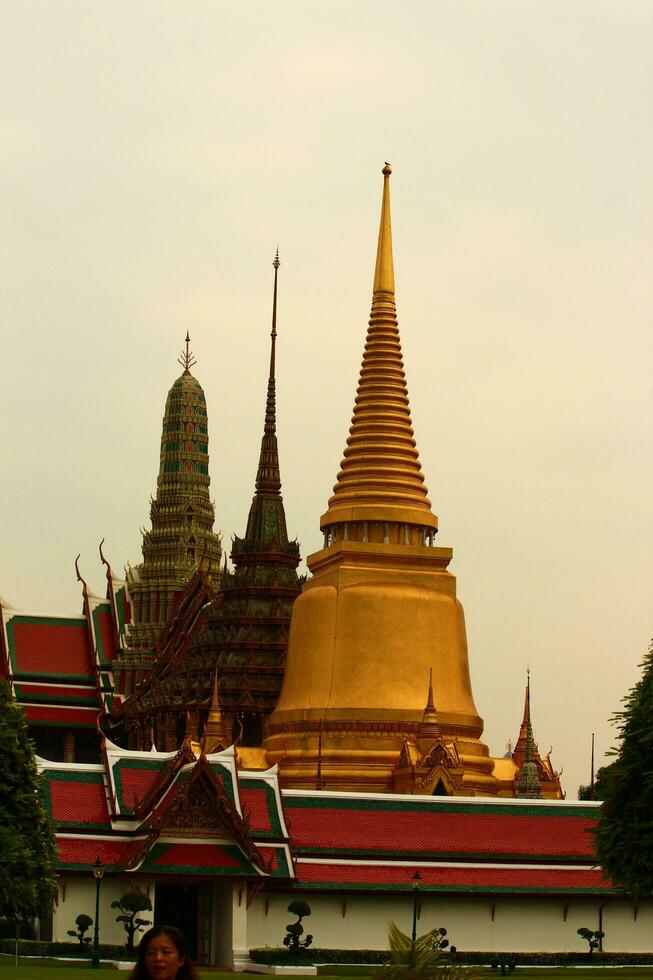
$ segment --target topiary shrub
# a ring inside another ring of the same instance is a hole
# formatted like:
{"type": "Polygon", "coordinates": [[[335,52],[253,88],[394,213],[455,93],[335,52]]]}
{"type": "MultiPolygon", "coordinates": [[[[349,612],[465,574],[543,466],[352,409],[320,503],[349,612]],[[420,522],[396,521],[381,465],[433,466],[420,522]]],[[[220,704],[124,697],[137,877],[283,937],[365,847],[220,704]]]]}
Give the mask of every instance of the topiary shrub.
{"type": "Polygon", "coordinates": [[[313,936],[308,934],[302,942],[299,938],[303,933],[302,919],[311,914],[310,906],[306,902],[299,900],[294,900],[289,905],[287,910],[292,914],[297,916],[297,922],[286,925],[286,935],[283,940],[283,944],[288,950],[289,954],[296,954],[307,948],[312,944],[313,936]]]}
{"type": "Polygon", "coordinates": [[[67,935],[77,939],[81,946],[91,943],[92,940],[90,936],[84,935],[93,923],[93,919],[89,916],[83,913],[82,913],[76,917],[75,922],[77,926],[77,930],[68,930],[67,935]]]}

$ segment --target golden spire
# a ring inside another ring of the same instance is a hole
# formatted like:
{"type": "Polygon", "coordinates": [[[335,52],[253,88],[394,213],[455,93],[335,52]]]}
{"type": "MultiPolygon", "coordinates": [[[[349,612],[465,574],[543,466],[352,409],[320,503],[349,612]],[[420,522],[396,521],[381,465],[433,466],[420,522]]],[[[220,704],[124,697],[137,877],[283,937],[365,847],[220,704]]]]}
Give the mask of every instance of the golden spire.
{"type": "MultiPolygon", "coordinates": [[[[334,525],[373,522],[391,525],[396,529],[385,539],[400,543],[409,543],[408,537],[397,530],[398,525],[410,525],[432,534],[437,528],[437,519],[431,511],[414,438],[395,307],[389,181],[391,168],[387,163],[383,170],[384,181],[371,313],[351,426],[340,470],[327,513],[322,516],[320,525],[323,530],[334,525]]],[[[347,537],[367,540],[365,533],[352,528],[347,537]]]]}
{"type": "Polygon", "coordinates": [[[226,734],[222,712],[220,707],[218,677],[217,669],[214,674],[214,684],[211,702],[207,719],[204,728],[204,735],[202,743],[204,754],[210,754],[211,752],[223,750],[230,745],[231,741],[226,734]]]}

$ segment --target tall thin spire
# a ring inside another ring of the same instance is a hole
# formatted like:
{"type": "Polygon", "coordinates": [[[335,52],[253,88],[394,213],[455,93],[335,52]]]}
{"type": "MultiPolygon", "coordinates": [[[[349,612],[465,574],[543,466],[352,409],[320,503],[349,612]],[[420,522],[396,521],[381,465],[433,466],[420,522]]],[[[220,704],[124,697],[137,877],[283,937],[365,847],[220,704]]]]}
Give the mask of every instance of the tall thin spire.
{"type": "MultiPolygon", "coordinates": [[[[340,524],[376,522],[420,528],[430,534],[437,529],[437,519],[431,511],[413,432],[396,313],[390,206],[390,167],[387,163],[382,172],[384,181],[370,320],[349,435],[328,512],[321,517],[321,529],[340,524]]],[[[409,543],[406,533],[393,532],[398,543],[409,543]]]]}
{"type": "Polygon", "coordinates": [[[264,428],[256,480],[256,492],[263,491],[270,493],[280,493],[281,484],[276,433],[276,386],[275,371],[276,367],[277,303],[278,270],[280,266],[278,247],[273,262],[274,276],[269,376],[268,380],[264,428]]]}
{"type": "Polygon", "coordinates": [[[530,670],[527,668],[527,680],[525,704],[524,719],[522,724],[525,728],[525,750],[524,761],[517,775],[517,797],[524,798],[541,798],[539,775],[535,758],[536,754],[530,712],[530,670]]]}

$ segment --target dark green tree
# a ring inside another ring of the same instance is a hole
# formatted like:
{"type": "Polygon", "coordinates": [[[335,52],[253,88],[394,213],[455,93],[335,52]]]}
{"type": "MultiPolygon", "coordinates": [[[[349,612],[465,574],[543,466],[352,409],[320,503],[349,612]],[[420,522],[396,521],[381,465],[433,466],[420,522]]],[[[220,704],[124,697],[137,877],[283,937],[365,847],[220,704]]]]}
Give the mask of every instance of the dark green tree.
{"type": "Polygon", "coordinates": [[[594,787],[588,784],[579,786],[578,791],[578,799],[582,801],[601,800],[605,799],[606,792],[608,792],[611,779],[613,778],[613,772],[614,762],[612,764],[599,768],[596,775],[594,787]]]}
{"type": "Polygon", "coordinates": [[[22,711],[11,696],[6,682],[0,682],[0,916],[13,920],[28,918],[47,912],[51,905],[54,883],[55,849],[54,833],[42,803],[42,782],[37,770],[33,748],[29,740],[27,727],[22,711]]]}
{"type": "Polygon", "coordinates": [[[624,709],[615,716],[619,735],[615,761],[609,768],[609,777],[605,780],[604,799],[595,835],[597,855],[605,874],[627,895],[635,901],[653,895],[653,642],[641,665],[643,669],[641,678],[624,699],[624,709]]]}
{"type": "Polygon", "coordinates": [[[151,925],[151,921],[138,917],[138,913],[152,910],[152,903],[147,895],[139,891],[131,891],[122,895],[120,899],[111,903],[111,907],[119,910],[121,914],[116,917],[116,922],[122,922],[127,935],[126,945],[128,949],[133,949],[135,935],[147,926],[151,925]]]}

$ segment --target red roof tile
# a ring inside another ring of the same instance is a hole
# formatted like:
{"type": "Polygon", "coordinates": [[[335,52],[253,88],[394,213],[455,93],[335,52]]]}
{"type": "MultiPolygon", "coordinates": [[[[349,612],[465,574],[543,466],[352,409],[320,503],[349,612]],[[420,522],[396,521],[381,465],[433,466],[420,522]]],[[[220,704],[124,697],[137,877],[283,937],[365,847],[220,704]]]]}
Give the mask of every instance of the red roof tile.
{"type": "Polygon", "coordinates": [[[117,652],[111,613],[109,607],[104,607],[94,610],[95,620],[99,635],[97,637],[99,656],[106,661],[111,661],[115,659],[117,652]]]}
{"type": "Polygon", "coordinates": [[[148,768],[130,767],[128,763],[123,763],[113,771],[117,783],[119,794],[119,801],[122,809],[133,810],[143,801],[151,788],[161,777],[162,772],[161,768],[148,768]]]}
{"type": "Polygon", "coordinates": [[[99,708],[90,708],[47,705],[24,704],[22,706],[27,720],[35,724],[48,724],[62,726],[71,726],[91,728],[95,729],[99,708]]]}
{"type": "Polygon", "coordinates": [[[589,858],[593,855],[591,830],[596,819],[585,815],[561,815],[544,810],[540,813],[501,812],[500,807],[480,813],[470,807],[468,812],[452,809],[448,812],[425,806],[402,806],[399,801],[391,808],[375,808],[374,800],[357,808],[350,805],[341,808],[336,800],[329,806],[302,806],[300,800],[284,799],[293,847],[308,851],[383,853],[423,853],[441,854],[539,856],[589,858]]]}
{"type": "Polygon", "coordinates": [[[212,868],[240,868],[243,862],[237,860],[225,851],[225,849],[215,844],[200,844],[180,843],[170,845],[161,851],[152,862],[152,866],[174,866],[212,868]]]}
{"type": "Polygon", "coordinates": [[[273,829],[269,814],[267,794],[264,789],[255,787],[247,788],[242,785],[239,788],[239,793],[243,814],[249,818],[252,831],[269,831],[273,829]]]}
{"type": "Polygon", "coordinates": [[[14,673],[27,674],[80,676],[95,676],[91,660],[86,623],[82,620],[62,620],[23,616],[13,616],[7,624],[10,652],[14,673]]]}
{"type": "MultiPolygon", "coordinates": [[[[601,870],[592,868],[584,869],[531,868],[443,867],[430,868],[419,866],[419,872],[421,876],[420,888],[430,890],[492,891],[501,890],[572,892],[597,891],[610,891],[610,885],[602,879],[601,870]]],[[[332,887],[340,885],[367,887],[400,887],[411,890],[415,866],[382,865],[309,863],[298,861],[296,865],[297,880],[300,885],[332,887]]]]}
{"type": "Polygon", "coordinates": [[[99,781],[82,780],[86,773],[80,773],[77,779],[60,777],[51,769],[48,773],[47,785],[49,790],[51,814],[53,819],[64,826],[83,824],[105,826],[109,824],[109,819],[104,784],[99,781]]]}
{"type": "Polygon", "coordinates": [[[70,838],[57,836],[58,862],[59,866],[93,865],[98,856],[104,865],[114,866],[119,865],[124,866],[132,855],[136,853],[142,845],[142,841],[103,840],[92,837],[78,838],[70,838]]]}

